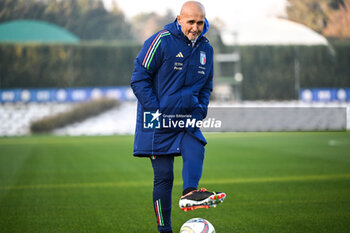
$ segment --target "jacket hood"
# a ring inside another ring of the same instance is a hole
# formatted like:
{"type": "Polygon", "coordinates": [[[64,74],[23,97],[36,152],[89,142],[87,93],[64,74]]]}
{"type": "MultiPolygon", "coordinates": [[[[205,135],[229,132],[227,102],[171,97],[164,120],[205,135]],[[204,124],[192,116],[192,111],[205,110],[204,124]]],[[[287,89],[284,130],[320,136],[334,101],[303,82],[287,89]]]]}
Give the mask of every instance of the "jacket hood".
{"type": "MultiPolygon", "coordinates": [[[[169,31],[173,34],[179,36],[185,36],[182,31],[181,27],[178,22],[176,18],[174,22],[167,25],[163,28],[169,31]]],[[[202,33],[201,34],[197,39],[197,40],[204,36],[204,34],[208,32],[209,28],[209,23],[207,19],[205,17],[205,21],[202,33]]]]}

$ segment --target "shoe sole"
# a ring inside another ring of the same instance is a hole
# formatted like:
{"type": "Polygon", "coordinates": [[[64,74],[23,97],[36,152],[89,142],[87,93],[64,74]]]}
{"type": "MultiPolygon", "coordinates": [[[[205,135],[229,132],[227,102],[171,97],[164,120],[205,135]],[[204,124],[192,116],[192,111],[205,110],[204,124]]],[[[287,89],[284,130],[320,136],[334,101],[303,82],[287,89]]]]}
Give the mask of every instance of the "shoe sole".
{"type": "Polygon", "coordinates": [[[188,211],[192,211],[198,209],[205,208],[203,209],[215,208],[218,204],[223,202],[226,197],[226,194],[224,193],[217,194],[219,195],[214,194],[207,198],[201,201],[193,201],[185,199],[182,200],[181,199],[179,204],[181,209],[186,212],[188,211]]]}

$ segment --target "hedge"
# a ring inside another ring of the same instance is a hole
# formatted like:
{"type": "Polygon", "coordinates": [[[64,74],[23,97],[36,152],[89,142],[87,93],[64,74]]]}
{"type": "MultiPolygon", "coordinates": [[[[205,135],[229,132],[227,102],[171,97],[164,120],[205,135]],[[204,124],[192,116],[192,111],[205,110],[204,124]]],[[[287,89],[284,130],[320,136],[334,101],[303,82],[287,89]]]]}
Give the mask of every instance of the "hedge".
{"type": "Polygon", "coordinates": [[[119,106],[120,103],[114,99],[103,98],[99,99],[81,103],[79,103],[72,109],[65,112],[59,113],[53,116],[49,116],[31,123],[30,129],[33,134],[40,133],[46,133],[58,128],[60,128],[70,124],[82,121],[90,117],[95,116],[116,106],[119,106]]]}
{"type": "Polygon", "coordinates": [[[50,44],[0,44],[0,88],[27,88],[50,87],[70,87],[93,86],[110,86],[129,85],[130,76],[132,72],[134,60],[138,53],[141,47],[135,44],[105,45],[98,43],[85,43],[78,45],[50,44]]]}
{"type": "MultiPolygon", "coordinates": [[[[142,45],[129,43],[119,44],[84,43],[79,45],[39,44],[0,44],[0,88],[61,87],[102,86],[123,86],[129,84],[134,65],[134,60],[142,45]]],[[[332,47],[320,46],[240,46],[241,60],[240,68],[244,78],[242,85],[242,95],[244,100],[267,99],[292,99],[297,98],[294,85],[295,81],[294,63],[296,58],[300,65],[300,87],[350,87],[350,42],[333,43],[332,47]]],[[[225,47],[226,52],[233,49],[229,47],[225,47]]],[[[213,45],[215,50],[217,46],[213,45]]]]}
{"type": "Polygon", "coordinates": [[[296,76],[295,67],[295,62],[299,63],[300,88],[341,87],[350,87],[350,43],[339,43],[328,46],[241,46],[239,49],[241,56],[241,61],[240,68],[244,78],[242,85],[242,98],[245,100],[255,100],[259,99],[270,100],[274,99],[281,100],[295,99],[298,98],[295,88],[295,80],[296,76]]]}

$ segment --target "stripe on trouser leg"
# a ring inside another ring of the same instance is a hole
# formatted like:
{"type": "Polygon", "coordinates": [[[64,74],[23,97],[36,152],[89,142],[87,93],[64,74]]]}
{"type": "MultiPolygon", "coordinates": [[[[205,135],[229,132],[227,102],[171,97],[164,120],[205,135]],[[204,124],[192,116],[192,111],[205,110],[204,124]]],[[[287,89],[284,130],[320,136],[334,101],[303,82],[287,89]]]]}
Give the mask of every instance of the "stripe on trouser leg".
{"type": "Polygon", "coordinates": [[[161,202],[159,198],[155,203],[155,208],[157,217],[158,225],[160,226],[164,226],[164,224],[161,208],[161,202]]]}

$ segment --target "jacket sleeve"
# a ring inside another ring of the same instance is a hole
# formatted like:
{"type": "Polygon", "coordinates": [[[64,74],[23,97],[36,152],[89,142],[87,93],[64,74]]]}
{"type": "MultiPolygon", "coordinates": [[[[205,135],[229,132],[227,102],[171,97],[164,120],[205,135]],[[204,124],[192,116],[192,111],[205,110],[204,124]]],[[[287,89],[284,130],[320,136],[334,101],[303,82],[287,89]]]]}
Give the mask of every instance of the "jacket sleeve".
{"type": "Polygon", "coordinates": [[[161,62],[160,40],[157,42],[157,34],[147,40],[144,44],[134,63],[134,69],[131,80],[131,87],[134,93],[138,100],[141,104],[144,109],[150,110],[154,110],[159,109],[159,101],[155,92],[154,85],[154,78],[157,71],[160,66],[161,62]]]}

